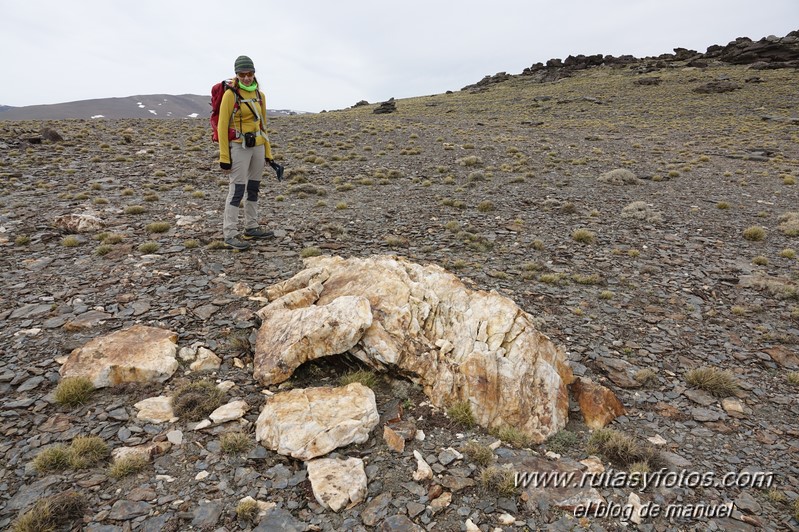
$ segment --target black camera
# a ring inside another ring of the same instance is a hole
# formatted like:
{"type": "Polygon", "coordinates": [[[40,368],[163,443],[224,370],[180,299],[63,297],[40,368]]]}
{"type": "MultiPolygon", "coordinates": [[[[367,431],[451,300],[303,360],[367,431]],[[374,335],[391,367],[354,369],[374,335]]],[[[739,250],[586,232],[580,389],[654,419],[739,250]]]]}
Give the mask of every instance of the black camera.
{"type": "Polygon", "coordinates": [[[256,135],[253,133],[244,133],[244,143],[246,147],[250,148],[255,146],[256,142],[256,135]]]}

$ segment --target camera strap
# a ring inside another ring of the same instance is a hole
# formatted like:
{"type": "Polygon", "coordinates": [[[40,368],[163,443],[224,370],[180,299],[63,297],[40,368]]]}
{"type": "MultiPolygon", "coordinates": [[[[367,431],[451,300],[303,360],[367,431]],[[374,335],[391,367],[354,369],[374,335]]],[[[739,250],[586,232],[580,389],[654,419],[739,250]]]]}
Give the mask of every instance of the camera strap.
{"type": "MultiPolygon", "coordinates": [[[[257,136],[263,136],[268,142],[268,137],[267,135],[264,121],[257,109],[261,106],[261,92],[257,87],[255,91],[256,95],[256,98],[242,99],[237,86],[235,93],[239,104],[243,103],[248,107],[259,124],[259,130],[253,134],[257,136]],[[256,105],[251,105],[253,103],[256,105]]],[[[240,113],[239,118],[239,130],[242,131],[242,117],[240,113]]]]}

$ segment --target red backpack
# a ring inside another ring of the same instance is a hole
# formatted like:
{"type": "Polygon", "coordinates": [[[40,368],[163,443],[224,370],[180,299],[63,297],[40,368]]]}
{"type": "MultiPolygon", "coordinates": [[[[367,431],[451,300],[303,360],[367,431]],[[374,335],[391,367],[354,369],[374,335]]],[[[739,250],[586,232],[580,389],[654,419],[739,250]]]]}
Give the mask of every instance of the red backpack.
{"type": "MultiPolygon", "coordinates": [[[[220,111],[221,101],[227,89],[233,90],[236,96],[235,100],[233,114],[237,112],[240,106],[240,95],[232,80],[224,80],[212,86],[211,93],[211,108],[210,123],[212,131],[212,138],[214,142],[219,142],[218,131],[219,113],[220,111]]],[[[228,133],[228,140],[234,140],[237,135],[235,128],[229,128],[228,133]]]]}

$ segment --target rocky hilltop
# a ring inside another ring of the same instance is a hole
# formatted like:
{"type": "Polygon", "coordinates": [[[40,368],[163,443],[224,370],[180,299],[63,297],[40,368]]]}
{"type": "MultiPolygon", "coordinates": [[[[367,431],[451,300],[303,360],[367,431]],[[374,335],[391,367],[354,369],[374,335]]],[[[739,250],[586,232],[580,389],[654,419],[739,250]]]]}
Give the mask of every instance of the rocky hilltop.
{"type": "MultiPolygon", "coordinates": [[[[685,66],[706,67],[711,62],[739,65],[745,65],[754,70],[790,68],[794,69],[799,68],[799,31],[794,31],[783,37],[768,36],[756,41],[746,37],[739,38],[725,45],[714,45],[709,47],[705,53],[683,48],[675,48],[674,53],[640,59],[630,55],[617,57],[602,54],[569,56],[565,59],[553,58],[544,63],[536,63],[525,69],[519,76],[546,82],[555,81],[579,71],[598,66],[623,68],[632,66],[640,73],[666,68],[673,63],[685,66]]],[[[516,77],[503,71],[492,76],[486,76],[479,82],[467,86],[462,90],[473,90],[516,77]]]]}
{"type": "Polygon", "coordinates": [[[0,402],[0,527],[21,530],[561,530],[793,530],[799,528],[799,400],[799,129],[796,68],[761,68],[724,59],[695,53],[573,69],[556,80],[530,72],[457,92],[269,121],[274,150],[287,175],[279,183],[268,168],[262,188],[262,221],[276,236],[241,254],[220,249],[222,207],[227,188],[205,120],[120,119],[0,122],[0,280],[0,402]],[[545,484],[535,473],[561,474],[564,485],[545,484]],[[532,408],[518,408],[532,390],[544,393],[532,408]],[[403,282],[376,270],[387,263],[403,282]]]}

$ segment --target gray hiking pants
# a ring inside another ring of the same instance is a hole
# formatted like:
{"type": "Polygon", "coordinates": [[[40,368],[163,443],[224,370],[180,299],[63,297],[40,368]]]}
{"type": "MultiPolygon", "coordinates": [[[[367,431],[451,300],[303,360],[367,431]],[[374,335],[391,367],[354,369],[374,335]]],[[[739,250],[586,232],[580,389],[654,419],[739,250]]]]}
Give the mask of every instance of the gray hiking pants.
{"type": "Polygon", "coordinates": [[[263,145],[247,148],[241,143],[231,142],[231,159],[232,165],[229,188],[224,210],[223,227],[223,236],[225,240],[235,237],[238,233],[238,218],[240,209],[244,201],[244,230],[258,227],[257,200],[263,171],[265,164],[265,149],[263,145]]]}

